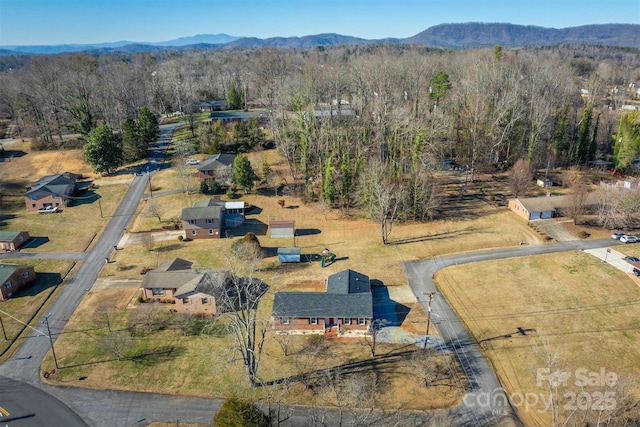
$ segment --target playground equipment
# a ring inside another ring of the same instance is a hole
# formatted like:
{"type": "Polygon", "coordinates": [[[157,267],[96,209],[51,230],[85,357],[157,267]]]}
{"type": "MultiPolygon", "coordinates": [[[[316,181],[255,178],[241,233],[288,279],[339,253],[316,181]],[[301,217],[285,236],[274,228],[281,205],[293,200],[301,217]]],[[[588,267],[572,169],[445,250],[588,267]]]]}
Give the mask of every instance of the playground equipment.
{"type": "Polygon", "coordinates": [[[327,248],[326,248],[322,251],[321,256],[321,267],[323,268],[331,264],[335,261],[336,257],[335,253],[331,253],[329,249],[327,248]]]}

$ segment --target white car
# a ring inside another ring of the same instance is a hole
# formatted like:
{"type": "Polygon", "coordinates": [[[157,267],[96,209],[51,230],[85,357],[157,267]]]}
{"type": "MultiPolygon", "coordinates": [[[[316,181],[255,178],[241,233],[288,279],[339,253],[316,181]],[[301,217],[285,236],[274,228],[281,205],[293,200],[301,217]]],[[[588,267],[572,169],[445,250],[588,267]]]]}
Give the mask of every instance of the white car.
{"type": "Polygon", "coordinates": [[[624,237],[624,233],[620,232],[616,232],[611,235],[612,240],[613,239],[619,240],[623,235],[624,237]]]}
{"type": "Polygon", "coordinates": [[[47,207],[38,210],[38,213],[54,213],[58,211],[58,207],[51,206],[47,206],[47,207]]]}
{"type": "Polygon", "coordinates": [[[186,164],[189,165],[197,165],[201,162],[198,160],[194,159],[190,159],[186,161],[186,164]]]}
{"type": "Polygon", "coordinates": [[[640,242],[640,240],[639,238],[635,236],[623,235],[624,236],[620,237],[620,241],[624,243],[636,243],[640,242]]]}

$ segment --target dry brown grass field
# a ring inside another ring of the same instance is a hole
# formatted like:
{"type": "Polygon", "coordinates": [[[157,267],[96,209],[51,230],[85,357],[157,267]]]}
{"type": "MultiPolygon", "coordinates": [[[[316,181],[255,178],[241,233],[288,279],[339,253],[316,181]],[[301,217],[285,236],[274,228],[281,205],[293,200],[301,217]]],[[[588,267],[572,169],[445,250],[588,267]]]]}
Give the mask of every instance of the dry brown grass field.
{"type": "MultiPolygon", "coordinates": [[[[504,177],[480,176],[465,194],[461,192],[462,177],[453,173],[443,173],[449,185],[441,219],[420,223],[395,224],[387,246],[381,243],[379,224],[368,220],[359,209],[335,210],[304,201],[292,194],[274,196],[272,187],[236,197],[257,208],[247,214],[247,223],[233,233],[255,232],[268,254],[257,274],[271,287],[259,306],[262,317],[268,319],[275,290],[320,286],[328,275],[349,267],[387,285],[392,300],[411,308],[401,328],[420,335],[426,326],[425,314],[409,289],[400,266],[401,262],[468,251],[513,246],[523,242],[541,245],[540,236],[504,207],[505,190],[504,177]],[[323,270],[317,262],[279,265],[274,254],[279,246],[301,246],[303,254],[318,254],[325,246],[337,255],[337,261],[323,270]],[[293,219],[300,234],[296,239],[272,239],[265,228],[270,219],[293,219]],[[285,208],[277,203],[284,198],[285,208]]],[[[438,277],[443,290],[485,350],[509,392],[532,389],[531,370],[539,366],[541,341],[549,348],[557,348],[566,364],[579,363],[604,346],[614,349],[612,359],[594,358],[585,368],[605,363],[622,372],[623,363],[637,356],[636,332],[629,327],[639,320],[625,301],[637,301],[637,287],[625,284],[631,280],[581,253],[527,258],[514,263],[506,261],[446,269],[438,277]],[[512,333],[519,327],[537,331],[522,337],[512,333]]],[[[135,309],[136,289],[107,289],[89,292],[55,345],[63,367],[52,380],[58,384],[135,389],[220,397],[232,392],[257,398],[274,397],[296,404],[330,399],[295,383],[258,390],[247,388],[241,363],[228,359],[228,335],[183,337],[174,330],[159,331],[135,342],[141,351],[156,355],[120,361],[109,355],[94,328],[96,307],[105,302],[120,308],[121,317],[135,309]]],[[[151,251],[139,243],[122,246],[101,273],[102,279],[137,278],[142,267],[153,268],[166,259],[182,257],[203,268],[226,268],[232,238],[200,241],[158,240],[151,251]]],[[[36,215],[32,223],[22,210],[21,198],[4,200],[10,214],[0,218],[0,227],[32,229],[54,242],[32,250],[83,251],[105,224],[94,203],[70,207],[46,223],[36,215]]],[[[384,384],[379,396],[379,404],[410,409],[428,409],[456,405],[461,396],[447,384],[422,388],[412,378],[411,367],[400,355],[406,348],[386,344],[380,353],[390,361],[387,369],[375,368],[384,384]]],[[[127,229],[134,233],[169,226],[182,209],[206,197],[200,194],[162,194],[180,188],[175,171],[169,169],[153,174],[151,181],[154,199],[141,202],[137,216],[127,229]],[[161,215],[161,221],[147,213],[151,201],[161,215]]],[[[30,151],[25,146],[26,155],[2,164],[16,189],[53,169],[91,174],[78,151],[55,155],[30,151]]],[[[306,362],[309,338],[295,337],[294,356],[286,357],[273,339],[267,340],[261,378],[276,379],[294,375],[306,362]]],[[[371,358],[369,349],[360,342],[327,342],[312,367],[321,369],[371,358]]],[[[108,178],[96,177],[105,217],[109,217],[126,188],[127,174],[108,178]]],[[[286,178],[285,162],[273,150],[249,155],[256,171],[265,159],[286,178]]],[[[591,229],[594,238],[609,234],[591,229]]],[[[49,355],[42,368],[49,369],[52,361],[49,355]]]]}
{"type": "MultiPolygon", "coordinates": [[[[565,387],[560,387],[561,417],[573,415],[563,407],[570,404],[571,393],[589,393],[603,391],[600,387],[577,387],[576,369],[599,373],[603,370],[617,374],[621,384],[631,386],[640,376],[640,333],[638,327],[640,323],[640,287],[631,277],[587,253],[576,251],[450,267],[439,272],[437,278],[440,289],[462,317],[490,360],[508,392],[523,396],[527,393],[533,395],[548,394],[548,384],[538,384],[537,370],[545,368],[550,357],[556,357],[552,369],[573,374],[565,387]],[[519,334],[518,327],[527,330],[526,335],[519,334]]],[[[528,410],[523,405],[517,409],[527,425],[550,425],[550,411],[541,411],[544,405],[540,402],[528,410]]],[[[620,388],[613,387],[609,390],[615,393],[621,405],[623,396],[620,388]]]]}

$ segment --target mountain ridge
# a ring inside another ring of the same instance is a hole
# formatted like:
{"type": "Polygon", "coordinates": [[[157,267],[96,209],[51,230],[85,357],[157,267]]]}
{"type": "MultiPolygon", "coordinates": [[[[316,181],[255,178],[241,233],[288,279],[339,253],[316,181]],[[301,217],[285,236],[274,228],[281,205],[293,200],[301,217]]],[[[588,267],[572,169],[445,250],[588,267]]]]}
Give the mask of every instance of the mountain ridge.
{"type": "Polygon", "coordinates": [[[440,24],[429,28],[413,36],[405,38],[366,39],[333,33],[327,33],[295,37],[274,37],[263,39],[255,37],[239,37],[221,33],[213,35],[209,34],[201,34],[160,42],[139,42],[125,41],[89,44],[72,44],[29,46],[0,46],[0,55],[23,54],[51,54],[93,51],[105,53],[112,52],[125,52],[156,51],[161,49],[212,48],[248,48],[265,47],[306,49],[317,46],[379,44],[415,44],[444,49],[460,49],[486,47],[500,45],[508,48],[529,47],[569,44],[574,45],[604,45],[622,47],[640,48],[640,24],[596,24],[562,28],[558,29],[538,26],[503,23],[488,23],[470,22],[468,23],[440,24]]]}

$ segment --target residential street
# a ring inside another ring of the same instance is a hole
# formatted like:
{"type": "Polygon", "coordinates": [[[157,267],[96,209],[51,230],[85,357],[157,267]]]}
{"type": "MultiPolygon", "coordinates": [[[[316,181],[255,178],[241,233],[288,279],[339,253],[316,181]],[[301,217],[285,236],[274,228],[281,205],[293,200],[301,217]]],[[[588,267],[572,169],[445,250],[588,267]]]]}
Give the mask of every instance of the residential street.
{"type": "MultiPolygon", "coordinates": [[[[0,375],[40,388],[63,402],[91,426],[126,426],[143,425],[153,420],[210,423],[213,415],[220,404],[219,400],[108,390],[90,390],[72,387],[52,387],[39,383],[39,365],[51,347],[41,318],[38,329],[26,337],[11,359],[0,367],[0,375]]],[[[104,263],[121,239],[148,184],[148,177],[144,174],[134,177],[121,204],[91,251],[86,253],[55,254],[13,253],[11,257],[33,258],[60,257],[81,260],[81,266],[50,307],[48,319],[54,341],[61,332],[87,290],[93,286],[104,263]]],[[[438,329],[448,350],[452,351],[460,362],[469,381],[467,402],[472,402],[483,393],[492,396],[503,396],[498,379],[465,327],[444,298],[436,296],[432,304],[433,323],[438,329]]],[[[451,265],[572,250],[583,250],[610,246],[617,243],[610,239],[588,241],[578,240],[542,245],[528,245],[503,249],[475,252],[406,263],[403,268],[415,295],[427,310],[426,292],[438,292],[432,278],[436,271],[451,265]]],[[[496,426],[503,419],[514,418],[512,409],[502,399],[492,400],[492,404],[485,407],[462,405],[449,412],[457,426],[496,426]]],[[[296,426],[308,424],[310,419],[322,419],[326,425],[336,425],[338,410],[333,408],[291,407],[283,411],[288,415],[280,426],[296,426]]],[[[401,417],[392,416],[379,419],[376,425],[423,425],[432,417],[432,413],[403,412],[401,417]]],[[[33,412],[30,425],[54,425],[43,422],[52,411],[50,397],[34,395],[31,403],[33,412]]],[[[161,136],[156,148],[150,154],[150,172],[157,170],[175,125],[161,126],[161,136]]],[[[87,425],[67,413],[66,426],[87,425]]],[[[0,389],[0,404],[6,401],[7,388],[0,389]]],[[[12,389],[21,389],[19,384],[9,382],[12,389]]],[[[47,371],[54,366],[44,366],[47,371]]],[[[61,412],[68,411],[60,405],[61,412]]]]}

